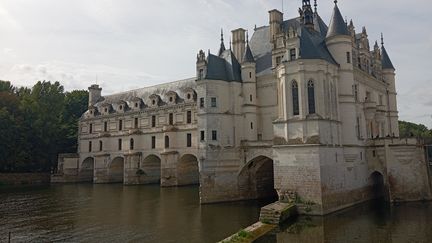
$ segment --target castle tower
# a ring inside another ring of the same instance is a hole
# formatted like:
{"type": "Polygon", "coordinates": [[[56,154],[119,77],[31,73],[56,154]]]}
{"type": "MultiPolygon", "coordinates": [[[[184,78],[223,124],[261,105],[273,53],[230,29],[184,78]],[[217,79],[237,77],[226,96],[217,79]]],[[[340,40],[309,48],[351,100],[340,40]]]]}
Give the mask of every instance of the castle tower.
{"type": "Polygon", "coordinates": [[[101,98],[101,94],[102,88],[99,87],[99,85],[93,84],[88,88],[89,92],[89,106],[95,105],[99,100],[101,98]]]}
{"type": "Polygon", "coordinates": [[[247,40],[246,49],[242,59],[241,69],[243,84],[242,90],[243,96],[243,113],[245,118],[244,135],[247,140],[252,141],[257,140],[257,106],[256,98],[257,100],[256,87],[256,64],[251,50],[249,44],[248,37],[247,35],[247,40]]]}
{"type": "Polygon", "coordinates": [[[342,143],[347,144],[358,144],[359,142],[356,135],[356,110],[355,101],[352,89],[354,82],[352,59],[352,42],[351,35],[337,5],[337,1],[336,0],[333,13],[326,38],[326,43],[330,52],[336,61],[340,65],[338,85],[339,112],[340,116],[339,118],[342,123],[342,143]]]}
{"type": "Polygon", "coordinates": [[[388,129],[390,132],[389,136],[399,137],[398,113],[396,95],[397,95],[396,91],[395,78],[395,69],[387,52],[384,46],[383,36],[382,38],[381,45],[381,58],[383,77],[384,81],[389,85],[387,92],[388,114],[388,122],[389,126],[388,129]]]}

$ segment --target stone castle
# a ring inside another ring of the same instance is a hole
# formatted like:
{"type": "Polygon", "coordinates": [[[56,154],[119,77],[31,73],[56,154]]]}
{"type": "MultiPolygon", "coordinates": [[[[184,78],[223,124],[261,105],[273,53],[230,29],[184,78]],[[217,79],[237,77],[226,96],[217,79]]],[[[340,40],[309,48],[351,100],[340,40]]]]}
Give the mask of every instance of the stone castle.
{"type": "Polygon", "coordinates": [[[285,19],[279,10],[269,10],[269,25],[255,28],[250,40],[245,29],[232,30],[232,43],[226,49],[222,33],[220,49],[217,54],[198,52],[196,66],[196,77],[103,97],[99,85],[89,87],[89,108],[79,121],[79,148],[77,154],[64,154],[59,156],[59,174],[53,176],[53,181],[62,182],[92,181],[96,183],[122,182],[127,185],[158,183],[162,186],[200,185],[200,199],[202,203],[220,202],[278,196],[280,200],[292,200],[309,205],[308,213],[323,215],[382,195],[391,201],[405,201],[431,199],[431,183],[422,143],[416,139],[399,139],[395,76],[395,69],[384,46],[384,41],[370,45],[366,28],[357,33],[353,22],[347,23],[343,18],[336,1],[328,26],[318,14],[316,2],[313,7],[309,0],[303,0],[297,17],[285,19]]]}

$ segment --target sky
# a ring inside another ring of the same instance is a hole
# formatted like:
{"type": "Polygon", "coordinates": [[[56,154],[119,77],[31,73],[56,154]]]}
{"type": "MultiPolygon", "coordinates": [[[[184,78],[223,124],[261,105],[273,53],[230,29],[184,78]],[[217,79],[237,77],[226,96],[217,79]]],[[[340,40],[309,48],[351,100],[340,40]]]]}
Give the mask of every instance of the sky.
{"type": "MultiPolygon", "coordinates": [[[[268,11],[275,8],[281,10],[283,0],[103,0],[0,0],[0,80],[9,80],[16,86],[31,86],[39,80],[61,81],[66,90],[85,89],[94,83],[101,85],[105,95],[177,80],[193,77],[195,72],[196,55],[200,49],[217,53],[220,41],[220,29],[224,28],[226,44],[231,30],[241,27],[253,32],[254,26],[268,25],[268,11]]],[[[361,0],[340,0],[338,4],[342,13],[348,20],[352,19],[358,33],[366,25],[371,45],[380,38],[380,32],[384,33],[386,48],[396,69],[399,114],[401,119],[432,126],[432,18],[429,17],[432,1],[428,0],[361,0]]],[[[283,4],[284,18],[297,18],[301,0],[285,0],[283,4]]],[[[318,13],[328,25],[334,4],[332,0],[318,0],[318,13]]]]}

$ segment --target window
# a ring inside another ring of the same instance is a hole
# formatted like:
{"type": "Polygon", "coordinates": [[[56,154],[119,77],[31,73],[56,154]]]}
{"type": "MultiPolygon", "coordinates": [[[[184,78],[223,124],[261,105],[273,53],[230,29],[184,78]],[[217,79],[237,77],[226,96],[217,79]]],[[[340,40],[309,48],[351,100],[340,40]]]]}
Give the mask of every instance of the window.
{"type": "Polygon", "coordinates": [[[253,122],[250,123],[251,130],[253,130],[254,129],[253,122]]]}
{"type": "Polygon", "coordinates": [[[187,135],[187,147],[192,147],[192,135],[193,134],[189,133],[187,135]]]}
{"type": "Polygon", "coordinates": [[[119,120],[119,131],[122,131],[123,127],[123,121],[121,120],[119,120]]]}
{"type": "Polygon", "coordinates": [[[295,116],[299,115],[299,94],[298,83],[294,80],[292,83],[292,90],[293,108],[293,115],[295,116]]]}
{"type": "Polygon", "coordinates": [[[187,95],[187,99],[190,100],[191,98],[191,94],[189,92],[187,95]]]}
{"type": "Polygon", "coordinates": [[[119,108],[121,111],[123,108],[123,106],[121,104],[119,108]]]}
{"type": "Polygon", "coordinates": [[[252,72],[249,72],[249,78],[252,79],[252,72]]]}
{"type": "Polygon", "coordinates": [[[379,95],[379,105],[383,105],[383,95],[379,95]]]}
{"type": "Polygon", "coordinates": [[[89,133],[91,134],[93,131],[93,124],[89,124],[89,133]]]}
{"type": "Polygon", "coordinates": [[[204,108],[205,104],[204,98],[200,98],[200,108],[204,108]]]}
{"type": "Polygon", "coordinates": [[[200,139],[201,141],[205,141],[205,131],[200,131],[200,139]]]}
{"type": "Polygon", "coordinates": [[[92,152],[92,141],[89,141],[89,145],[88,143],[89,147],[89,150],[88,148],[89,152],[92,152]]]}
{"type": "Polygon", "coordinates": [[[165,148],[169,148],[170,145],[169,136],[165,136],[165,148]]]}
{"type": "Polygon", "coordinates": [[[151,138],[151,148],[154,149],[156,148],[156,138],[157,137],[153,136],[151,138]]]}
{"type": "Polygon", "coordinates": [[[152,105],[156,105],[156,100],[154,98],[152,101],[152,105]]]}
{"type": "Polygon", "coordinates": [[[356,85],[358,84],[354,85],[354,96],[356,103],[358,100],[358,85],[356,85]]]}
{"type": "Polygon", "coordinates": [[[212,97],[211,100],[211,107],[215,108],[216,106],[217,108],[217,99],[214,97],[212,97]]]}
{"type": "Polygon", "coordinates": [[[169,97],[169,102],[172,103],[173,101],[173,97],[171,97],[173,96],[169,97]]]}
{"type": "Polygon", "coordinates": [[[103,149],[103,142],[101,141],[99,141],[99,151],[102,151],[103,149]]]}
{"type": "Polygon", "coordinates": [[[107,132],[108,128],[108,122],[105,121],[104,124],[104,132],[107,132]]]}
{"type": "Polygon", "coordinates": [[[290,60],[292,61],[296,59],[296,49],[294,48],[292,49],[290,49],[290,60]]]}
{"type": "Polygon", "coordinates": [[[191,124],[192,122],[192,111],[187,111],[187,124],[191,124]]]}
{"type": "Polygon", "coordinates": [[[309,114],[314,114],[316,113],[315,106],[315,94],[314,83],[311,79],[308,83],[308,102],[309,114]]]}
{"type": "Polygon", "coordinates": [[[281,63],[282,57],[278,56],[280,57],[276,57],[276,64],[279,65],[281,63]]]}
{"type": "Polygon", "coordinates": [[[138,103],[135,103],[135,108],[138,108],[138,103]]]}
{"type": "Polygon", "coordinates": [[[198,79],[200,80],[204,78],[204,71],[205,70],[201,69],[199,71],[198,79]]]}
{"type": "Polygon", "coordinates": [[[153,115],[152,118],[152,127],[156,127],[156,116],[153,115]]]}
{"type": "Polygon", "coordinates": [[[138,128],[139,122],[138,118],[135,118],[134,121],[134,127],[137,128],[138,128]]]}
{"type": "Polygon", "coordinates": [[[122,139],[118,139],[118,150],[122,150],[122,139]]]}
{"type": "Polygon", "coordinates": [[[358,116],[356,119],[356,124],[357,136],[360,140],[361,137],[360,124],[360,119],[358,116]]]}
{"type": "Polygon", "coordinates": [[[130,150],[134,150],[134,139],[130,139],[130,150]]]}
{"type": "Polygon", "coordinates": [[[370,101],[371,99],[371,93],[368,91],[366,91],[366,95],[365,99],[366,101],[370,101]]]}
{"type": "Polygon", "coordinates": [[[169,116],[169,125],[173,125],[174,124],[173,119],[173,113],[170,113],[169,116]]]}
{"type": "Polygon", "coordinates": [[[346,53],[347,59],[347,63],[351,63],[351,53],[349,52],[346,53]]]}
{"type": "Polygon", "coordinates": [[[250,102],[254,101],[253,100],[253,95],[250,95],[250,102]]]}
{"type": "Polygon", "coordinates": [[[217,131],[213,130],[212,133],[212,139],[213,141],[217,141],[217,131]]]}
{"type": "Polygon", "coordinates": [[[108,113],[108,109],[106,108],[104,109],[105,113],[108,113]]]}

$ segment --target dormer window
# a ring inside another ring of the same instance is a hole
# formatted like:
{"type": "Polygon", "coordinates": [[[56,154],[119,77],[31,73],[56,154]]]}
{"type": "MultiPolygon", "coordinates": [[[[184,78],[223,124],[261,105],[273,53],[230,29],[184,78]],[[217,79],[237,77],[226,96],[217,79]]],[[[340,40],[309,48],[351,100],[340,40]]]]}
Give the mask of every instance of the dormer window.
{"type": "Polygon", "coordinates": [[[149,97],[151,106],[155,107],[159,105],[160,104],[160,100],[161,100],[160,96],[156,94],[154,94],[149,97]]]}

